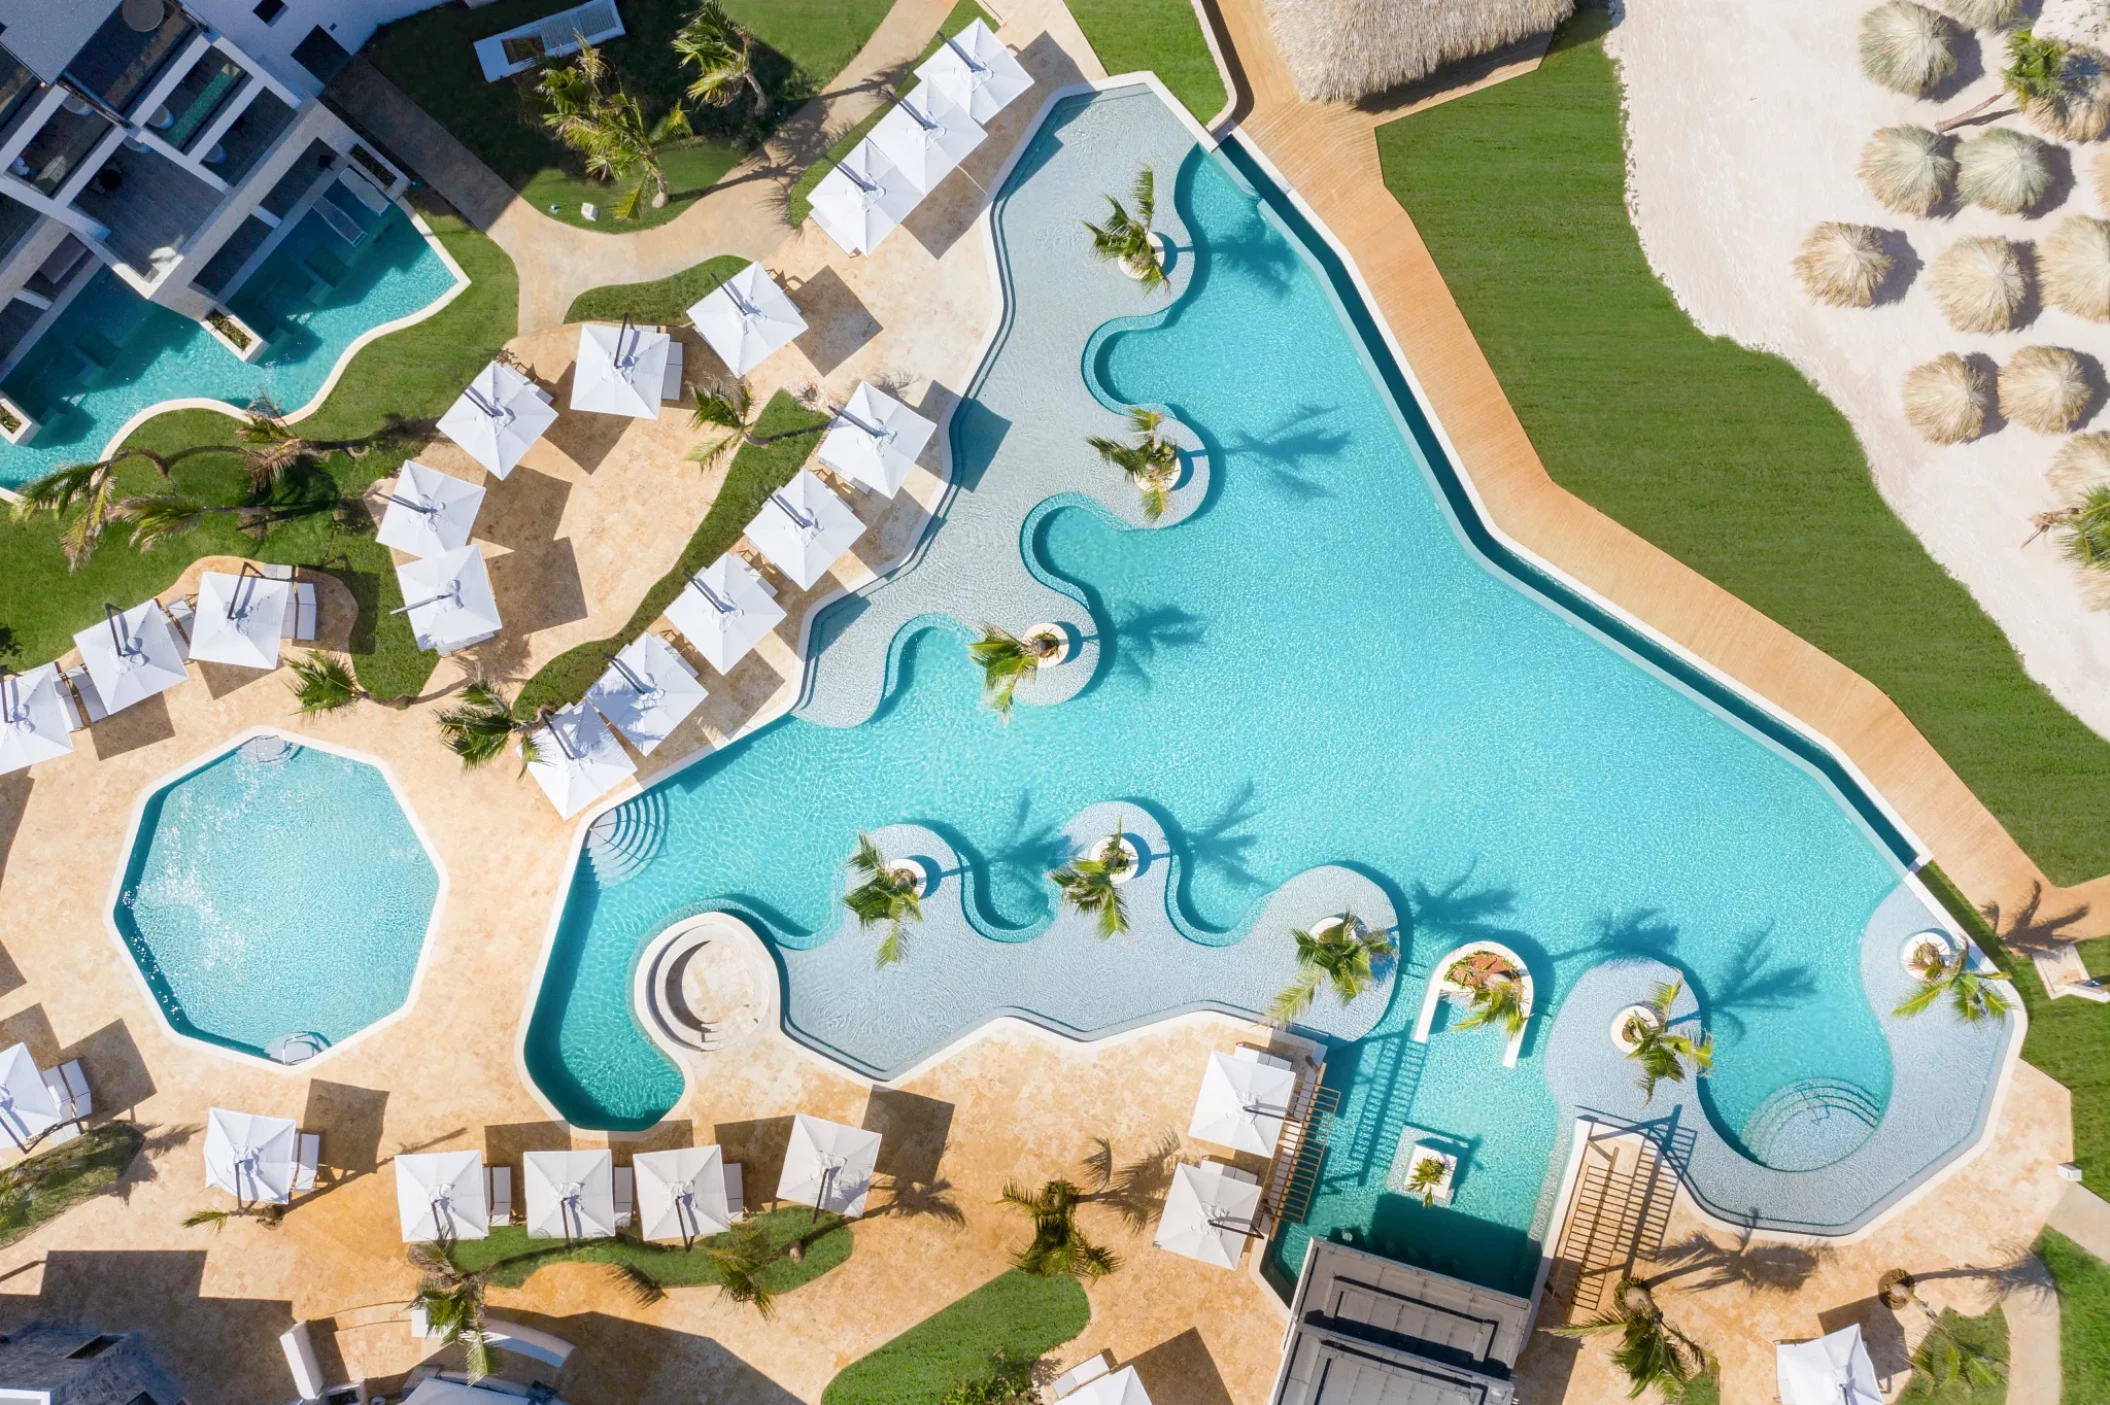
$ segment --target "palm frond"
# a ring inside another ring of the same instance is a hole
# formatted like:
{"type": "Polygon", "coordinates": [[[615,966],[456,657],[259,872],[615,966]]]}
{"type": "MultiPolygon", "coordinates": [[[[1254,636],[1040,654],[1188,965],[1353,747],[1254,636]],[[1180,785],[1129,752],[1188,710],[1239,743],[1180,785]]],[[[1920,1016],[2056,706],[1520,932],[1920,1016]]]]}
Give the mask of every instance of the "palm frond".
{"type": "Polygon", "coordinates": [[[648,1306],[664,1300],[667,1295],[663,1284],[643,1268],[633,1263],[617,1261],[604,1264],[607,1274],[621,1293],[633,1303],[640,1306],[648,1306]]]}

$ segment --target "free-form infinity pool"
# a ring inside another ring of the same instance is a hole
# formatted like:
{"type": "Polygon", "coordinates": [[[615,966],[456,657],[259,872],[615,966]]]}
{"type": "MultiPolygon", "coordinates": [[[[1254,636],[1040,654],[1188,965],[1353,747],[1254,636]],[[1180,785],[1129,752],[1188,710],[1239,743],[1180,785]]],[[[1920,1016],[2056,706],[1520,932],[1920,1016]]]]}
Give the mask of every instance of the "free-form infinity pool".
{"type": "MultiPolygon", "coordinates": [[[[683,1082],[630,1012],[629,974],[641,944],[673,920],[709,908],[737,911],[768,933],[786,970],[788,1031],[855,1068],[891,1076],[967,1032],[938,947],[874,972],[869,940],[841,932],[839,872],[859,830],[913,822],[962,856],[969,921],[985,940],[1032,944],[1055,920],[1046,871],[1067,856],[1062,827],[1081,809],[1113,801],[1162,827],[1176,877],[1164,910],[1136,918],[1210,946],[1239,941],[1271,892],[1314,865],[1342,865],[1375,882],[1399,915],[1404,965],[1389,1012],[1366,1037],[1331,1049],[1327,1079],[1343,1100],[1309,1222],[1277,1240],[1280,1263],[1299,1263],[1305,1233],[1343,1234],[1513,1292],[1530,1292],[1561,1167],[1566,1122],[1540,1059],[1565,992],[1608,958],[1652,957],[1684,972],[1719,1043],[1704,1116],[1727,1142],[1755,1118],[1778,1124],[1781,1090],[1826,1087],[1878,1116],[1892,1093],[1891,1043],[1863,980],[1863,931],[1891,897],[1931,924],[1903,881],[1913,847],[1826,752],[1511,554],[1486,533],[1333,256],[1245,155],[1204,150],[1150,90],[1129,88],[1058,103],[1004,184],[993,216],[1009,318],[950,424],[954,493],[916,567],[824,618],[804,712],[876,687],[871,660],[888,657],[884,701],[856,726],[786,719],[679,772],[622,808],[632,863],[583,855],[563,907],[525,1042],[530,1074],[563,1116],[586,1127],[640,1128],[674,1107],[683,1082]],[[1001,719],[983,705],[956,616],[997,607],[973,592],[1015,550],[1097,641],[1096,674],[1077,696],[1001,719]],[[1207,498],[1177,526],[1138,531],[1100,505],[1133,498],[1081,445],[1127,403],[1162,404],[1200,435],[1211,457],[1207,498]],[[1540,1014],[1513,1069],[1495,1033],[1409,1036],[1433,961],[1476,938],[1521,952],[1537,984],[1540,1014]],[[1085,253],[1078,226],[1148,161],[1175,224],[1177,299],[1154,302],[1085,253]],[[1437,1134],[1461,1151],[1454,1206],[1433,1211],[1385,1187],[1403,1130],[1437,1134]],[[1004,494],[1057,501],[1008,535],[985,518],[1004,494]]],[[[986,993],[984,1015],[1100,1000],[1112,1025],[1124,994],[1170,980],[1182,944],[1113,939],[1094,990],[1017,988],[986,993]]],[[[1744,1212],[1788,1219],[1794,1195],[1772,1181],[1744,1212]]],[[[1926,1156],[1867,1189],[1866,1209],[1924,1168],[1926,1156]]],[[[1973,1062],[1960,1097],[1975,1106],[1987,1073],[1973,1062]]]]}
{"type": "Polygon", "coordinates": [[[178,1032],[261,1058],[283,1036],[315,1035],[311,1049],[340,1042],[400,1008],[408,998],[439,891],[439,874],[385,776],[375,766],[267,733],[247,740],[157,791],[146,800],[113,913],[114,922],[166,1018],[178,1032]]]}

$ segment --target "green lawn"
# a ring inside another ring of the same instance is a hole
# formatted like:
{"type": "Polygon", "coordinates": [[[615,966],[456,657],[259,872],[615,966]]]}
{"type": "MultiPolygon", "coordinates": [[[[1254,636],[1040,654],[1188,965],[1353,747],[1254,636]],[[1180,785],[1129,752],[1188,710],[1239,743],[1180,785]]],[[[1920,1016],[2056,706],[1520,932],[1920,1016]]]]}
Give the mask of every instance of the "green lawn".
{"type": "Polygon", "coordinates": [[[750,261],[737,256],[719,255],[662,280],[647,283],[607,285],[587,291],[576,298],[566,316],[566,322],[619,321],[627,314],[634,322],[650,324],[680,324],[685,318],[687,309],[750,261]]]}
{"type": "Polygon", "coordinates": [[[2070,1404],[2110,1401],[2110,1266],[2054,1230],[2045,1229],[2034,1249],[2044,1263],[2058,1287],[2061,1322],[2062,1399],[2070,1404]]]}
{"type": "MultiPolygon", "coordinates": [[[[2009,1330],[2003,1311],[1997,1306],[1981,1316],[1964,1317],[1952,1310],[1943,1310],[1940,1320],[1943,1328],[1960,1344],[1980,1350],[2004,1369],[2009,1357],[2009,1330]]],[[[1925,1378],[1915,1375],[1899,1399],[1899,1405],[2005,1405],[2007,1395],[2006,1382],[1973,1390],[1955,1383],[1939,1393],[1932,1390],[1925,1378]]]]}
{"type": "MultiPolygon", "coordinates": [[[[294,515],[257,540],[218,520],[143,555],[130,547],[120,526],[110,529],[96,554],[78,571],[70,571],[58,548],[58,522],[44,514],[18,524],[0,517],[0,629],[13,648],[9,663],[40,663],[69,651],[73,633],[99,619],[105,601],[126,606],[165,590],[191,561],[205,554],[231,554],[328,570],[349,585],[360,607],[351,650],[362,685],[383,699],[415,694],[432,672],[437,657],[418,650],[405,619],[386,613],[401,603],[390,556],[355,499],[374,478],[391,475],[424,435],[407,434],[380,441],[359,459],[341,451],[284,480],[271,501],[294,515]]],[[[376,434],[393,414],[411,420],[435,419],[517,328],[517,283],[511,262],[496,245],[452,216],[427,215],[428,222],[473,282],[439,314],[361,349],[320,411],[296,427],[305,438],[340,441],[376,434]]],[[[128,440],[174,459],[175,490],[217,504],[246,501],[246,477],[235,442],[236,421],[212,411],[188,410],[157,416],[128,440]]],[[[150,468],[134,463],[120,475],[124,492],[167,492],[150,468]]]]}
{"type": "Polygon", "coordinates": [[[1197,121],[1206,124],[1224,108],[1228,97],[1191,0],[1071,0],[1070,9],[1108,74],[1117,74],[1152,69],[1197,121]]]}
{"type": "Polygon", "coordinates": [[[1091,1317],[1086,1295],[1074,1278],[1038,1278],[1014,1270],[999,1276],[845,1368],[826,1387],[822,1405],[937,1405],[954,1386],[991,1378],[1005,1365],[1015,1368],[1026,1365],[1082,1332],[1091,1317]]]}
{"type": "MultiPolygon", "coordinates": [[[[588,178],[578,157],[546,134],[532,112],[533,71],[496,83],[485,82],[472,48],[475,41],[560,9],[559,0],[499,0],[473,11],[453,4],[428,10],[380,29],[366,51],[374,64],[538,208],[571,225],[611,232],[628,232],[670,220],[721,177],[774,128],[777,121],[816,94],[849,63],[890,8],[890,0],[726,0],[725,9],[757,36],[755,69],[773,102],[759,118],[746,98],[724,109],[690,109],[697,137],[676,147],[664,160],[674,195],[668,205],[619,224],[610,214],[614,188],[588,178]],[[588,222],[580,211],[585,202],[599,206],[599,220],[588,222]]],[[[601,49],[626,89],[638,97],[652,121],[681,101],[693,72],[681,68],[669,42],[694,7],[694,0],[624,0],[620,7],[627,33],[601,49]]]]}
{"type": "MultiPolygon", "coordinates": [[[[621,1238],[585,1241],[569,1245],[529,1237],[522,1225],[494,1229],[487,1239],[458,1241],[452,1249],[456,1263],[468,1272],[491,1266],[490,1282],[496,1286],[516,1288],[524,1285],[539,1269],[557,1262],[620,1264],[642,1270],[665,1288],[719,1283],[717,1264],[701,1249],[734,1242],[731,1233],[699,1242],[698,1250],[686,1251],[679,1246],[621,1238]]],[[[781,1250],[798,1241],[806,1244],[803,1260],[779,1257],[759,1276],[772,1293],[791,1292],[840,1265],[852,1254],[853,1234],[847,1223],[832,1214],[817,1219],[810,1208],[787,1208],[752,1217],[748,1223],[759,1229],[771,1245],[781,1250]]]]}
{"type": "MultiPolygon", "coordinates": [[[[577,646],[549,661],[523,688],[516,705],[524,713],[577,701],[607,667],[609,657],[637,638],[665,610],[693,574],[719,558],[736,543],[769,494],[792,478],[810,455],[818,439],[813,434],[798,434],[763,445],[741,445],[718,495],[676,563],[643,598],[619,635],[577,646]]],[[[754,430],[758,438],[825,426],[830,416],[808,410],[781,390],[764,406],[754,430]]]]}
{"type": "Polygon", "coordinates": [[[144,1144],[144,1134],[131,1123],[109,1123],[89,1130],[70,1142],[35,1153],[0,1173],[0,1247],[14,1242],[78,1204],[109,1189],[132,1163],[144,1144]]]}
{"type": "Polygon", "coordinates": [[[1600,43],[1606,15],[1590,9],[1565,28],[1538,71],[1379,128],[1386,183],[1412,216],[1553,479],[1858,672],[1890,696],[2054,881],[2067,884],[2110,870],[2110,747],[2028,678],[2007,639],[1882,502],[1848,422],[1787,362],[1699,332],[1647,266],[1626,210],[1619,84],[1600,43]]]}

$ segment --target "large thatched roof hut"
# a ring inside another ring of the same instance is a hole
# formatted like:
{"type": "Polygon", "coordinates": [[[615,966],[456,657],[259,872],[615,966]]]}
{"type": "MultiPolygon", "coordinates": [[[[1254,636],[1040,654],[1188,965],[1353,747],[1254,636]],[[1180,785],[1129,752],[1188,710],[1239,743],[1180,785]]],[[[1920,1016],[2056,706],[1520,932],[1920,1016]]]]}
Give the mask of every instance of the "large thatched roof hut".
{"type": "Polygon", "coordinates": [[[1348,101],[1425,77],[1447,63],[1484,54],[1533,35],[1549,32],[1572,14],[1576,0],[1263,0],[1276,42],[1304,98],[1309,101],[1348,101]]]}

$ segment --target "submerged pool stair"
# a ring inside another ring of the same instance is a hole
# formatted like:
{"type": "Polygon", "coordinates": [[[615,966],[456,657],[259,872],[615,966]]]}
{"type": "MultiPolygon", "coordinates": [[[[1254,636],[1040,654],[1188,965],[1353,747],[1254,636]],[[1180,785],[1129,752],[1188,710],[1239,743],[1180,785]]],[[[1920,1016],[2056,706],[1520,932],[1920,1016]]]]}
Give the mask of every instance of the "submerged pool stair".
{"type": "Polygon", "coordinates": [[[1324,1065],[1319,1065],[1295,1091],[1265,1184],[1261,1206],[1269,1234],[1302,1222],[1309,1210],[1338,1108],[1340,1091],[1323,1085],[1324,1065]]]}

